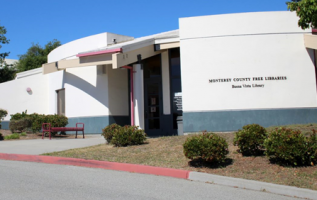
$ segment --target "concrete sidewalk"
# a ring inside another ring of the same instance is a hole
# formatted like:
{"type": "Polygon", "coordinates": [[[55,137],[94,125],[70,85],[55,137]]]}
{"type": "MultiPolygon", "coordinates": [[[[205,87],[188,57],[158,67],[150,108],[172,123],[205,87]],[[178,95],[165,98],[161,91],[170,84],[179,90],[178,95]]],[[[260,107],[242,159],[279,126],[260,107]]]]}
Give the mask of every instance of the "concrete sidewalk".
{"type": "Polygon", "coordinates": [[[28,140],[20,140],[4,141],[0,141],[0,153],[18,154],[35,155],[39,155],[45,153],[53,152],[58,151],[62,151],[70,149],[86,147],[101,144],[105,144],[106,142],[104,138],[98,134],[99,135],[89,135],[84,139],[80,138],[76,139],[54,139],[50,140],[46,138],[44,140],[40,139],[28,140]]]}

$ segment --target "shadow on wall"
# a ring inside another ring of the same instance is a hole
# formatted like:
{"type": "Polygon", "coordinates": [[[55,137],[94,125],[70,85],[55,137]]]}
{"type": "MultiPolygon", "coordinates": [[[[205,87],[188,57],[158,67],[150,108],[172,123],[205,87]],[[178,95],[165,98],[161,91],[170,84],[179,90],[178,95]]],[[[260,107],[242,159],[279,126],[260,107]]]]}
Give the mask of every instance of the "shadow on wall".
{"type": "MultiPolygon", "coordinates": [[[[109,109],[109,113],[101,114],[96,114],[93,110],[85,113],[89,116],[81,117],[70,117],[68,127],[76,126],[76,122],[81,122],[85,123],[85,133],[101,133],[101,130],[106,126],[113,123],[117,123],[121,125],[129,124],[128,97],[128,80],[127,72],[122,70],[107,70],[107,75],[96,75],[96,86],[92,84],[80,77],[68,72],[65,72],[65,83],[66,83],[76,88],[85,93],[99,102],[103,105],[109,109]]],[[[78,96],[71,99],[76,104],[82,105],[77,108],[79,109],[84,106],[90,106],[88,102],[82,97],[78,96]]],[[[80,95],[75,93],[69,95],[80,95]]],[[[72,102],[65,102],[68,104],[72,102]]],[[[67,110],[66,113],[67,116],[67,110]]]]}
{"type": "Polygon", "coordinates": [[[315,55],[315,50],[306,48],[306,50],[314,66],[315,64],[315,58],[316,60],[314,53],[315,55]]]}
{"type": "MultiPolygon", "coordinates": [[[[101,76],[103,77],[97,76],[96,85],[97,86],[95,86],[83,79],[71,73],[67,72],[65,72],[65,83],[66,83],[75,87],[84,92],[88,95],[92,97],[102,104],[108,108],[109,108],[107,93],[108,88],[103,87],[101,86],[105,86],[104,81],[101,79],[107,77],[101,76]]],[[[77,100],[78,101],[80,102],[82,98],[78,97],[77,100]]],[[[81,102],[84,106],[86,102],[81,102]]]]}

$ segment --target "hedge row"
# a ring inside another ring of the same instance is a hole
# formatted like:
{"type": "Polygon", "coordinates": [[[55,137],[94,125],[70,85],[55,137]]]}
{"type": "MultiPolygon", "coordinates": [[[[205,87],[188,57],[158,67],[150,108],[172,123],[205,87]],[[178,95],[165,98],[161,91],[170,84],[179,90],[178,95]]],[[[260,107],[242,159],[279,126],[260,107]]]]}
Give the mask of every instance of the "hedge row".
{"type": "MultiPolygon", "coordinates": [[[[304,166],[315,165],[317,162],[317,134],[315,130],[311,133],[309,137],[304,136],[299,130],[295,130],[284,128],[278,128],[268,133],[267,133],[266,129],[257,124],[251,124],[243,127],[242,129],[235,133],[234,144],[239,147],[239,152],[245,155],[251,155],[253,156],[265,154],[270,160],[283,165],[289,165],[294,166],[299,165],[304,166]]],[[[207,162],[217,162],[219,163],[224,162],[228,153],[228,145],[224,138],[212,133],[203,132],[203,134],[195,135],[187,138],[183,146],[184,155],[191,160],[201,160],[207,162]]]]}
{"type": "Polygon", "coordinates": [[[41,130],[43,122],[44,123],[51,123],[52,128],[53,127],[65,127],[68,123],[68,119],[66,116],[58,115],[43,115],[35,113],[31,114],[27,114],[26,112],[21,112],[23,113],[18,113],[11,116],[9,127],[12,132],[15,132],[16,130],[21,132],[30,129],[34,132],[37,132],[41,130]]]}

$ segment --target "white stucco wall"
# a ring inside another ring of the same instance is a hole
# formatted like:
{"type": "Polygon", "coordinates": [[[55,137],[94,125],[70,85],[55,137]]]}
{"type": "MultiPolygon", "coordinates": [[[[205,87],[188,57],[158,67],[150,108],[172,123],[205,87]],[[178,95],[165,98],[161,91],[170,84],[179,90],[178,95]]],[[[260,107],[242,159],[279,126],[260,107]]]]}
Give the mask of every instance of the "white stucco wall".
{"type": "Polygon", "coordinates": [[[298,28],[296,14],[288,12],[267,12],[265,13],[250,13],[210,16],[187,18],[180,19],[180,35],[182,74],[183,106],[183,111],[188,112],[194,111],[255,109],[282,108],[317,107],[315,71],[313,61],[304,45],[303,34],[311,30],[304,31],[298,28]],[[287,77],[287,80],[253,81],[253,77],[287,77]],[[212,79],[228,79],[232,78],[231,82],[208,83],[212,79]],[[251,78],[250,81],[235,82],[233,78],[251,78]],[[252,84],[264,85],[264,87],[252,87],[252,84]],[[241,85],[242,88],[232,88],[232,85],[241,85]],[[243,88],[243,83],[251,86],[251,88],[243,88]]]}
{"type": "Polygon", "coordinates": [[[35,113],[44,114],[48,114],[48,76],[44,76],[41,74],[36,74],[34,75],[30,75],[25,77],[0,84],[1,99],[0,100],[0,108],[4,109],[8,111],[8,116],[3,120],[10,120],[10,115],[12,114],[24,112],[26,109],[28,114],[35,113]],[[29,87],[32,91],[28,93],[26,90],[29,87]]]}

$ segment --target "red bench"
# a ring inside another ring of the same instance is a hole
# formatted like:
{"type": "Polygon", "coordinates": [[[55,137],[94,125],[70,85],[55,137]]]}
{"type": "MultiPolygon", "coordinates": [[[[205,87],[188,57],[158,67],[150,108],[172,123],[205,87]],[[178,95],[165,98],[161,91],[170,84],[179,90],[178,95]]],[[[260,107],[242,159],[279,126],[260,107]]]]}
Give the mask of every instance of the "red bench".
{"type": "Polygon", "coordinates": [[[74,138],[77,138],[77,133],[78,131],[82,131],[83,135],[83,138],[85,138],[84,133],[84,123],[76,123],[76,127],[51,127],[51,124],[49,123],[43,123],[42,126],[42,139],[44,139],[44,134],[45,132],[49,132],[49,138],[51,141],[51,132],[68,131],[76,131],[76,137],[74,138]],[[82,126],[83,127],[78,127],[78,124],[81,124],[82,126]]]}

